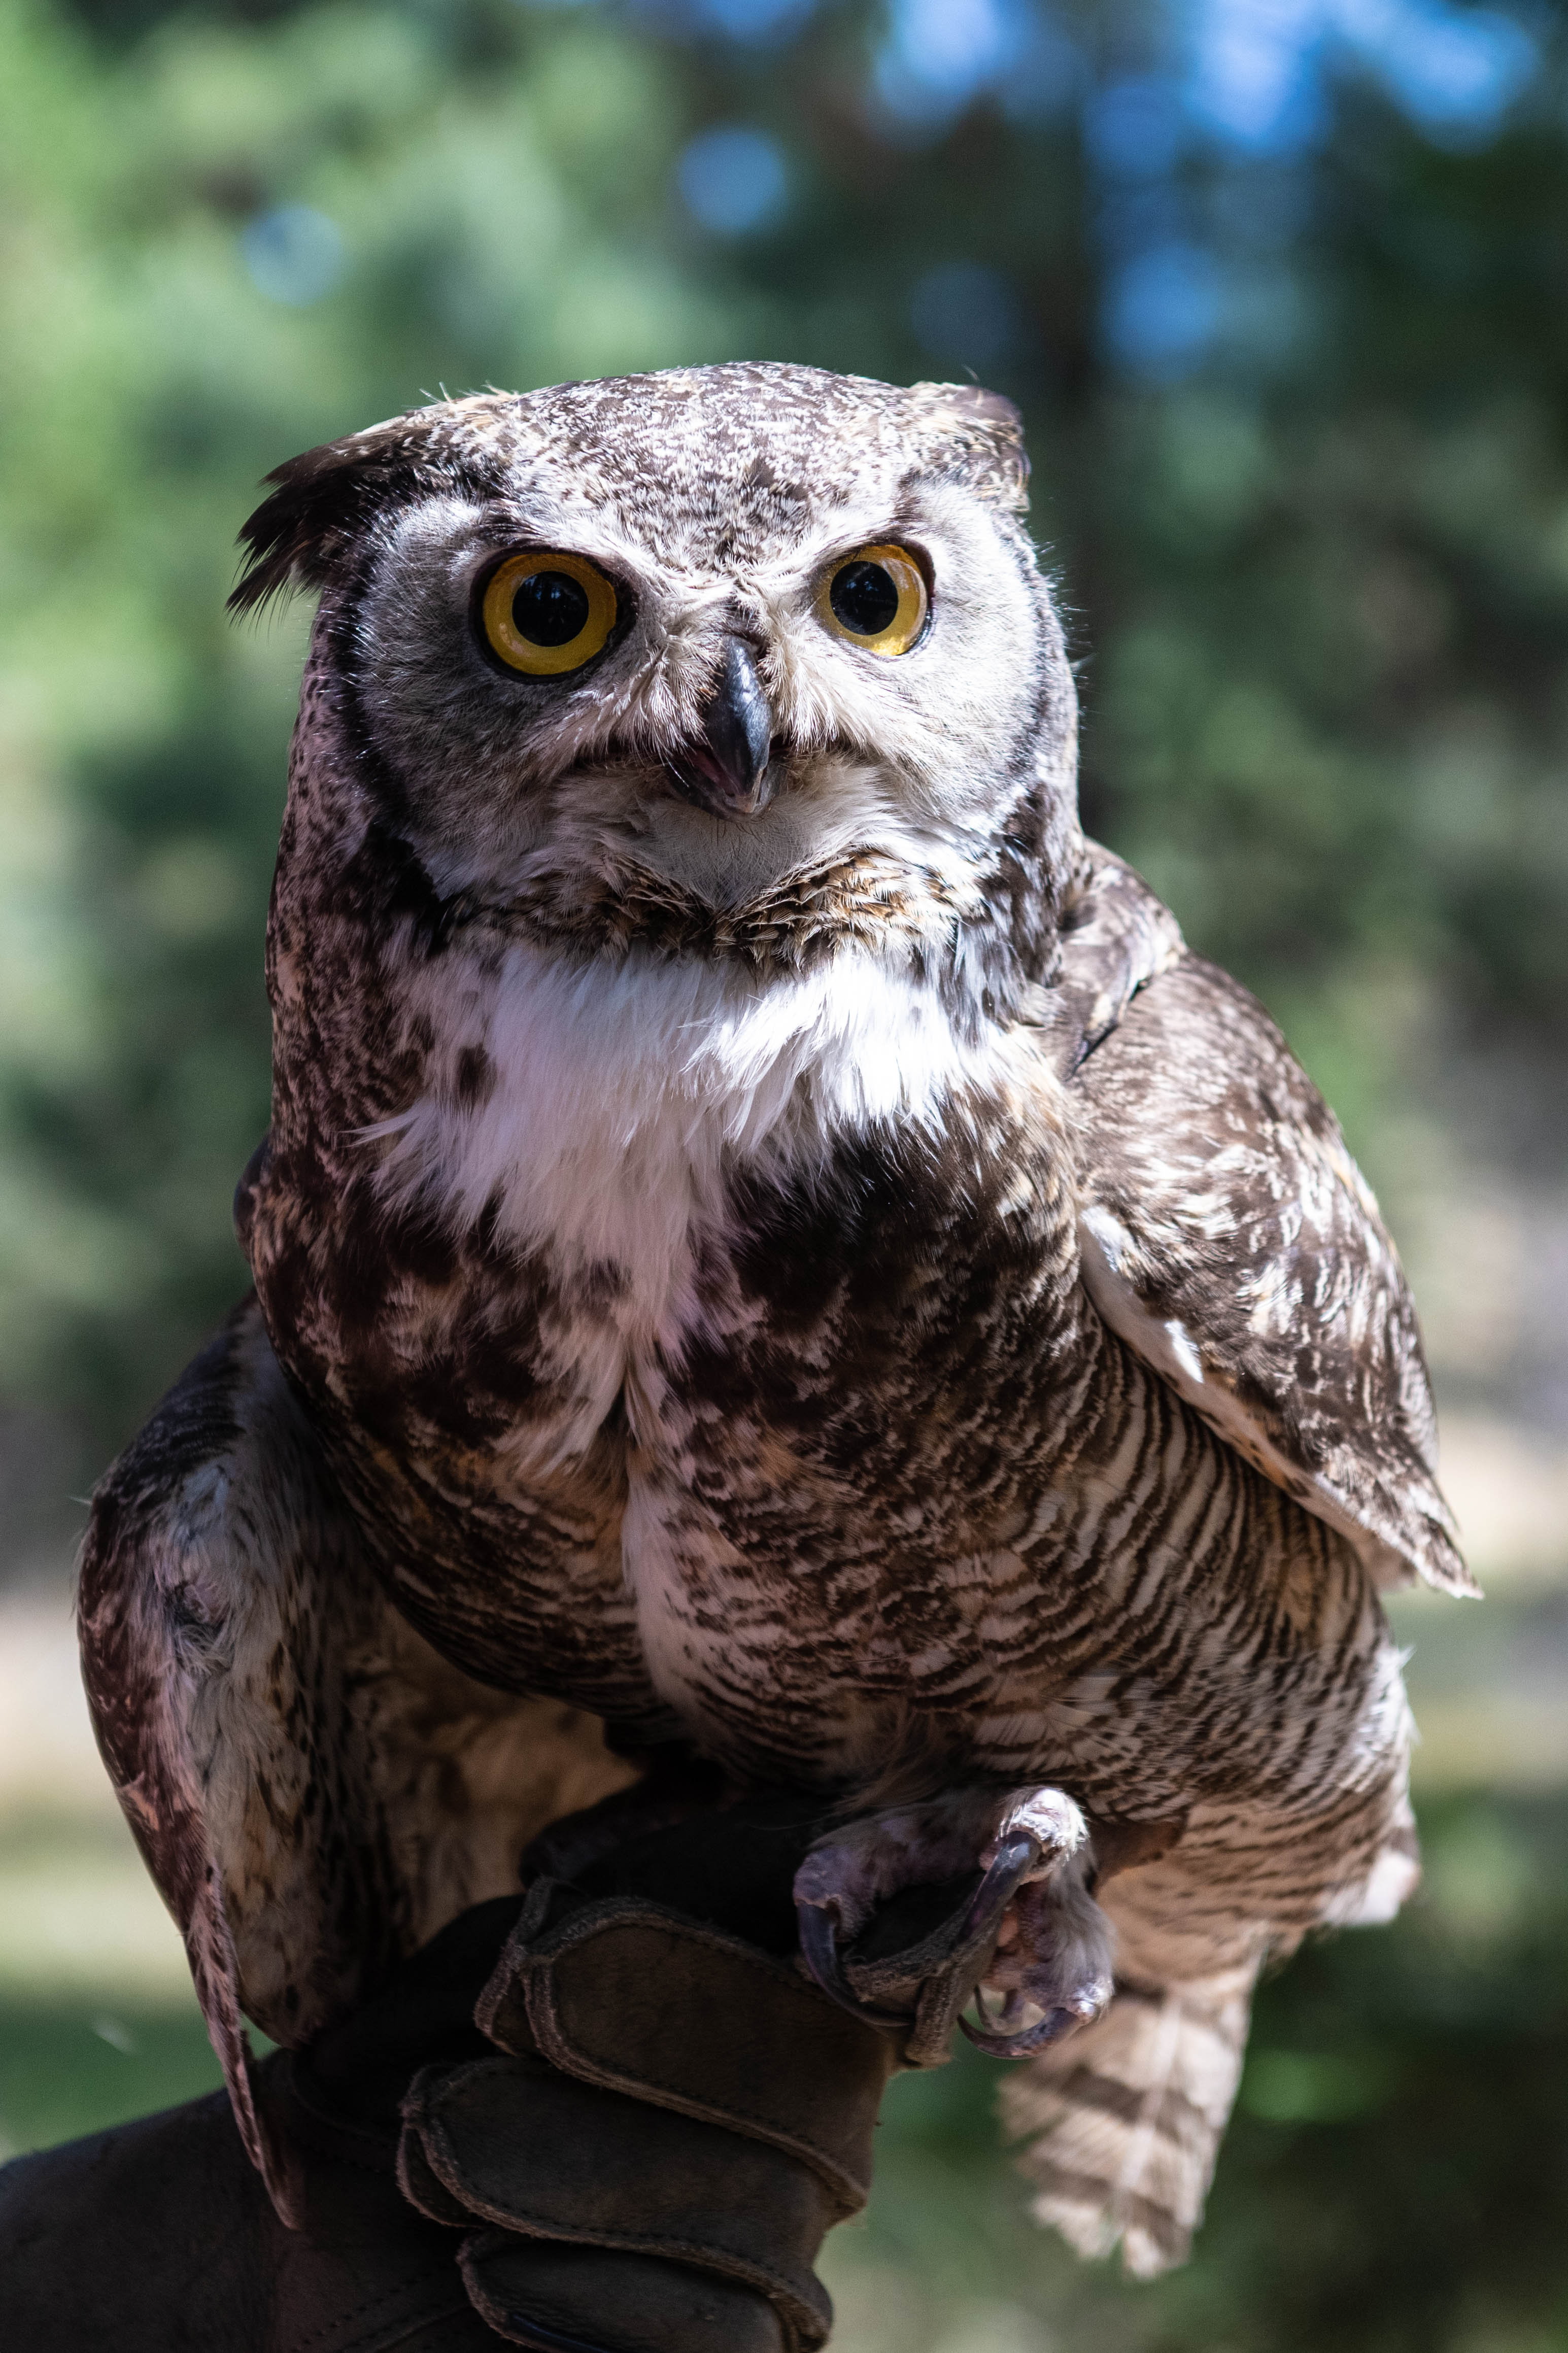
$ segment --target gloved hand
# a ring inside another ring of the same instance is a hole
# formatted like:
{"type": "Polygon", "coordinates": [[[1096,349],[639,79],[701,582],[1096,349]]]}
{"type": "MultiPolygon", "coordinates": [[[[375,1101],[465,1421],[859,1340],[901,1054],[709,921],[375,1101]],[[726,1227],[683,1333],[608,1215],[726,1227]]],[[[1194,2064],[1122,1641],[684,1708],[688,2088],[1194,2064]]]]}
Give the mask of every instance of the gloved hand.
{"type": "MultiPolygon", "coordinates": [[[[699,1811],[668,1829],[584,1837],[558,1825],[525,1904],[504,1898],[466,1913],[402,1968],[382,1993],[303,2052],[274,2054],[258,2072],[272,2132],[288,2154],[301,2232],[279,2225],[220,2100],[210,2100],[0,2170],[0,2341],[57,2353],[168,2353],[181,2346],[247,2353],[470,2353],[500,2337],[548,2353],[809,2353],[827,2337],[831,2310],[810,2266],[827,2227],[865,2202],[875,2111],[894,2066],[933,2059],[946,2029],[931,2009],[930,1969],[953,1945],[940,1891],[923,1891],[935,1928],[886,1908],[868,1933],[881,1958],[847,1956],[848,1979],[862,1996],[900,1998],[926,1980],[920,2025],[881,2031],[837,2009],[800,1973],[791,1882],[816,1826],[799,1800],[699,1811]]],[[[945,2018],[972,1968],[967,1954],[940,2004],[945,2018]]]]}
{"type": "Polygon", "coordinates": [[[274,2143],[287,2153],[301,2229],[286,2228],[244,2150],[225,2092],[15,2161],[0,2169],[0,2346],[24,2353],[496,2353],[497,2339],[472,2307],[454,2263],[452,2235],[411,2211],[395,2181],[400,2100],[416,2068],[435,2058],[457,2063],[489,2048],[472,2022],[473,2002],[517,1917],[517,1898],[468,1911],[402,1968],[384,1990],[306,2052],[273,2052],[255,2073],[274,2143]]]}
{"type": "Polygon", "coordinates": [[[796,1968],[791,1880],[812,1828],[799,1805],[786,1801],[709,1812],[617,1845],[565,1881],[538,1879],[476,2010],[478,2022],[499,2049],[489,2058],[421,2069],[406,2096],[398,2178],[421,2211],[465,2229],[460,2264],[476,2307],[500,2337],[540,2348],[588,2346],[601,2353],[807,2353],[826,2340],[832,2309],[810,2266],[827,2228],[865,2204],[877,2108],[896,2056],[889,2038],[833,2007],[796,1968]]]}

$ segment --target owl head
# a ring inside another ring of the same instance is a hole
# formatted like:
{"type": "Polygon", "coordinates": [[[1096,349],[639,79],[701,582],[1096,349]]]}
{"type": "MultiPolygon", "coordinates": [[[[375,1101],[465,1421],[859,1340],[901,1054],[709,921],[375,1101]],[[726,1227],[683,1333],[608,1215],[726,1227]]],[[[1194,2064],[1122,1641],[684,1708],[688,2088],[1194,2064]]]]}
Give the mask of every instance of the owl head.
{"type": "Polygon", "coordinates": [[[986,989],[1037,976],[1051,948],[1056,899],[1077,854],[1074,691],[1057,617],[1022,522],[1027,470],[1016,410],[977,387],[920,384],[908,389],[784,364],[729,364],[433,404],[286,464],[244,533],[249,560],[233,602],[243,610],[293,585],[322,591],[311,674],[327,694],[346,781],[444,902],[517,909],[585,955],[626,947],[633,905],[686,908],[711,952],[742,953],[760,923],[776,944],[803,907],[819,949],[843,923],[874,928],[879,908],[910,953],[972,961],[977,926],[993,939],[986,989]]]}

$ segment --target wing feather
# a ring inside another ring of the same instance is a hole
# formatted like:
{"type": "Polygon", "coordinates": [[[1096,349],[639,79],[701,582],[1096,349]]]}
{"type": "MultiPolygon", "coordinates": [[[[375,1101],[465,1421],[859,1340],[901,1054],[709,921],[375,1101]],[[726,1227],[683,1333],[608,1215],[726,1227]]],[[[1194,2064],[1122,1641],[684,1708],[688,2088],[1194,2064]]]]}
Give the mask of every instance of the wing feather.
{"type": "Polygon", "coordinates": [[[1258,1002],[1216,967],[1184,950],[1173,921],[1129,868],[1095,851],[1094,922],[1066,936],[1060,983],[1066,1006],[1087,1006],[1109,989],[1117,1009],[1074,1053],[1068,1037],[1053,1032],[1053,1059],[1068,1083],[1080,1153],[1082,1281],[1105,1322],[1259,1470],[1353,1542],[1381,1586],[1421,1579],[1452,1593],[1474,1593],[1436,1476],[1436,1420],[1415,1314],[1395,1250],[1337,1124],[1258,1002]]]}
{"type": "Polygon", "coordinates": [[[549,1822],[628,1783],[633,1771],[607,1752],[597,1720],[556,1704],[488,1690],[443,1661],[394,1610],[365,1561],[356,1530],[325,1477],[304,1413],[278,1366],[251,1299],[189,1369],[97,1491],[84,1552],[78,1604],[84,1675],[100,1748],[142,1852],[184,1936],[192,1974],[247,2147],[287,2220],[287,2189],[251,2091],[246,2017],[280,2043],[301,2044],[364,1996],[394,1964],[469,1905],[517,1888],[521,1849],[549,1822]]]}

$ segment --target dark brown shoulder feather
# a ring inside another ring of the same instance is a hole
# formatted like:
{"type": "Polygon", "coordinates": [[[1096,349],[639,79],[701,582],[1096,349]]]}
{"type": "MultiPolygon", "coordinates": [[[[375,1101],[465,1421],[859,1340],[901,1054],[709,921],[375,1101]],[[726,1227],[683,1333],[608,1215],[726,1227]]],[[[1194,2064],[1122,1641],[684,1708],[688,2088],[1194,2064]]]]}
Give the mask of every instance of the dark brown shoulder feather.
{"type": "Polygon", "coordinates": [[[1043,1047],[1058,1077],[1069,1079],[1119,1024],[1137,993],[1186,954],[1184,942],[1175,919],[1130,866],[1097,843],[1085,841],[1083,864],[1065,895],[1059,920],[1060,955],[1048,984],[1028,990],[1022,1018],[1044,1032],[1043,1047]]]}

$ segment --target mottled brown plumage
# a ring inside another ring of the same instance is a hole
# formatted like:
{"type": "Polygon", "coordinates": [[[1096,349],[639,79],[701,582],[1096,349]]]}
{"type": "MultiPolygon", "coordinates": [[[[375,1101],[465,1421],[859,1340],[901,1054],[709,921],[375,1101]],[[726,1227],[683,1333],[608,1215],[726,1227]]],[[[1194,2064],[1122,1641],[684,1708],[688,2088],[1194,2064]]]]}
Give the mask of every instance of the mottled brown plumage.
{"type": "Polygon", "coordinates": [[[198,1977],[223,2033],[237,1996],[277,2033],[257,1941],[265,1911],[300,2017],[316,2021],[436,1917],[401,1854],[364,1883],[339,1878],[320,1824],[375,1820],[366,1851],[395,1850],[403,1808],[343,1747],[331,1805],[273,1802],[255,1866],[229,1795],[321,1767],[332,1660],[362,1642],[407,1645],[384,1691],[445,1661],[519,1738],[548,1725],[522,1810],[616,1773],[584,1719],[605,1719],[623,1746],[679,1737],[745,1779],[904,1809],[817,1858],[816,1893],[847,1917],[877,1873],[985,1846],[1005,1792],[1047,1783],[1061,1848],[1019,1891],[992,1983],[1089,2022],[1019,2073],[1011,2096],[1047,2214],[1086,2247],[1122,2235],[1135,2269],[1155,2269],[1186,2244],[1231,2097],[1256,1968],[1318,1922],[1385,1916],[1413,1876],[1404,1693],[1373,1586],[1408,1574],[1466,1589],[1432,1468],[1433,1426],[1417,1335],[1395,1256],[1336,1126],[1254,1000],[1197,958],[1138,878],[1077,830],[1073,689],[1051,600],[1019,522],[1026,467],[1011,411],[962,387],[893,388],[782,367],[736,367],[440,405],[295,462],[252,522],[245,603],[297,581],[320,589],[269,929],[275,1109],[237,1207],[267,1334],[289,1380],[285,1449],[331,1497],[237,1543],[230,1514],[183,1545],[225,1557],[224,1634],[203,1672],[243,1688],[251,1733],[205,1746],[162,1669],[186,1640],[165,1598],[165,1523],[190,1470],[144,1438],[98,1504],[83,1598],[90,1683],[121,1787],[152,1788],[148,1856],[179,1909],[233,1947],[198,1977]],[[617,629],[581,675],[501,677],[476,637],[477,599],[500,552],[566,549],[617,582],[617,629]],[[931,585],[930,628],[896,660],[832,636],[818,589],[847,550],[891,541],[913,548],[931,585]],[[690,747],[715,744],[737,645],[773,728],[753,809],[690,807],[690,747]],[[291,1595],[266,1670],[247,1618],[257,1584],[291,1595]],[[258,1871],[288,1876],[289,1894],[258,1908],[258,1871]]]}
{"type": "Polygon", "coordinates": [[[515,1887],[521,1847],[550,1821],[627,1785],[633,1771],[606,1752],[598,1723],[549,1699],[512,1697],[475,1683],[433,1651],[386,1601],[249,1299],[187,1371],[97,1491],[78,1599],[85,1678],[100,1747],[139,1846],[184,1934],[195,1981],[247,2147],[285,2212],[288,2196],[250,2093],[245,2017],[286,2045],[300,2044],[372,1990],[392,1965],[469,1905],[515,1887]]]}

